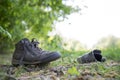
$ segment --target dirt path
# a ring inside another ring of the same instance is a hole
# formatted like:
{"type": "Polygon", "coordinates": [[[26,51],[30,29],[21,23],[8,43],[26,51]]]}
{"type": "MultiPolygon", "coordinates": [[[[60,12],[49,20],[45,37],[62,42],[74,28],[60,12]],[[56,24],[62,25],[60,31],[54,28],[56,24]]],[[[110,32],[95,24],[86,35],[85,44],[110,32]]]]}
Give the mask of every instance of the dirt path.
{"type": "Polygon", "coordinates": [[[0,78],[1,78],[0,80],[8,79],[9,80],[9,79],[14,80],[119,80],[120,78],[120,63],[118,62],[112,61],[108,61],[104,63],[98,63],[100,62],[96,63],[82,64],[70,64],[63,66],[65,65],[57,66],[41,66],[43,67],[35,66],[29,66],[25,67],[21,66],[22,67],[16,67],[18,68],[8,65],[0,65],[0,78]]]}

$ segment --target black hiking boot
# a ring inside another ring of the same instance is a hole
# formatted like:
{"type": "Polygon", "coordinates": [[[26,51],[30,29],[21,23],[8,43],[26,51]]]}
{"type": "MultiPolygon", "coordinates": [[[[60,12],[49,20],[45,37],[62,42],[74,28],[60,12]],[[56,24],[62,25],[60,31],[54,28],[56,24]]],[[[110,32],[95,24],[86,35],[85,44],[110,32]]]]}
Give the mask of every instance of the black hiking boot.
{"type": "Polygon", "coordinates": [[[78,63],[87,63],[99,61],[100,62],[105,62],[106,60],[106,58],[101,55],[101,50],[96,49],[92,51],[81,56],[77,58],[78,63]]]}
{"type": "Polygon", "coordinates": [[[39,42],[35,41],[35,40],[34,38],[31,42],[26,38],[25,38],[21,40],[15,45],[15,49],[12,60],[12,64],[15,66],[22,65],[30,65],[41,64],[48,63],[52,61],[56,60],[61,57],[60,53],[59,52],[55,52],[45,51],[40,48],[38,48],[38,46],[39,42]]]}

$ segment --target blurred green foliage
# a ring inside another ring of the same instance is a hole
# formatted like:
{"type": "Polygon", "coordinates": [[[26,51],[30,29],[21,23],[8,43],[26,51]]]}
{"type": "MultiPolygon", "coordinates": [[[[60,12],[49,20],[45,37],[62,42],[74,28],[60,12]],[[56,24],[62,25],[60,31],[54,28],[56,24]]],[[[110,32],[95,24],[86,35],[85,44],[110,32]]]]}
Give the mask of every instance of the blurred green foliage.
{"type": "Polygon", "coordinates": [[[107,57],[109,59],[120,61],[120,53],[119,55],[120,51],[120,38],[118,38],[114,36],[110,35],[110,36],[102,38],[101,41],[100,39],[96,45],[96,47],[102,50],[103,51],[103,55],[107,57]]]}
{"type": "MultiPolygon", "coordinates": [[[[70,6],[64,4],[63,1],[63,0],[25,0],[0,0],[0,54],[3,53],[7,52],[8,53],[12,53],[9,51],[14,49],[14,47],[15,43],[19,41],[21,39],[25,37],[28,37],[29,39],[36,38],[41,42],[40,47],[41,47],[47,50],[55,50],[59,51],[63,54],[62,57],[69,57],[67,58],[71,61],[72,59],[70,58],[75,57],[75,58],[83,54],[88,51],[86,47],[87,46],[85,46],[79,42],[74,40],[70,40],[66,41],[63,39],[58,35],[52,36],[48,36],[48,33],[54,29],[54,24],[58,21],[64,20],[65,17],[73,12],[79,11],[78,10],[77,8],[73,8],[70,6]]],[[[99,40],[97,44],[96,43],[95,48],[101,49],[103,51],[103,55],[107,57],[109,59],[120,60],[120,38],[118,38],[114,36],[109,36],[99,40]]]]}
{"type": "Polygon", "coordinates": [[[95,46],[98,48],[102,49],[113,48],[120,48],[120,38],[116,37],[112,35],[108,35],[110,36],[104,37],[98,41],[98,42],[95,46]]]}
{"type": "Polygon", "coordinates": [[[53,24],[57,21],[64,20],[65,17],[66,19],[66,15],[68,15],[73,12],[75,12],[79,9],[75,8],[73,8],[70,6],[64,4],[62,0],[0,0],[0,53],[4,53],[5,52],[10,50],[8,49],[12,49],[14,48],[14,44],[19,40],[25,37],[29,37],[30,39],[34,37],[40,39],[44,39],[47,35],[50,30],[51,32],[53,28],[53,24]]]}

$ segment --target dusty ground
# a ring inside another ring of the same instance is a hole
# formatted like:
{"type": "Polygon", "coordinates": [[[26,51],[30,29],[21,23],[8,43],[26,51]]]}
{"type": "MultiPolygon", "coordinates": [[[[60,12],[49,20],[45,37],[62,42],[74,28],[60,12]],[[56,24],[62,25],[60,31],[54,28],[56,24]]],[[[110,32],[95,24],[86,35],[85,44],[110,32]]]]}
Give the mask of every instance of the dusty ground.
{"type": "Polygon", "coordinates": [[[95,63],[94,61],[94,63],[82,64],[75,63],[69,64],[71,63],[65,64],[64,64],[56,66],[51,65],[51,64],[47,65],[43,66],[45,65],[39,66],[40,65],[35,66],[33,65],[25,67],[23,66],[18,67],[14,67],[9,65],[0,65],[0,78],[1,78],[0,80],[120,80],[120,64],[119,62],[115,62],[115,61],[110,60],[108,61],[107,61],[103,63],[98,63],[100,62],[95,63]]]}

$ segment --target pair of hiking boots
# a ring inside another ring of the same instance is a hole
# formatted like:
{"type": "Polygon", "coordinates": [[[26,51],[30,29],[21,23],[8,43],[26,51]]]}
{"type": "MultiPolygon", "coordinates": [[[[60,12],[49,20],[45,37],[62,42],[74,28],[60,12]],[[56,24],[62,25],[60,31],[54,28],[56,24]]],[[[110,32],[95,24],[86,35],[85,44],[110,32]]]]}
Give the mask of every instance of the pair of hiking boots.
{"type": "MultiPolygon", "coordinates": [[[[21,40],[15,45],[15,49],[12,60],[12,64],[15,66],[22,65],[32,65],[41,64],[45,64],[58,59],[62,56],[61,55],[59,52],[53,52],[42,50],[42,49],[38,47],[39,42],[37,40],[33,39],[31,40],[33,41],[30,41],[26,38],[25,38],[21,40]]],[[[97,61],[102,62],[106,61],[105,60],[105,58],[103,58],[101,54],[101,50],[96,50],[98,49],[94,50],[77,58],[78,63],[88,63],[97,61]]]]}

